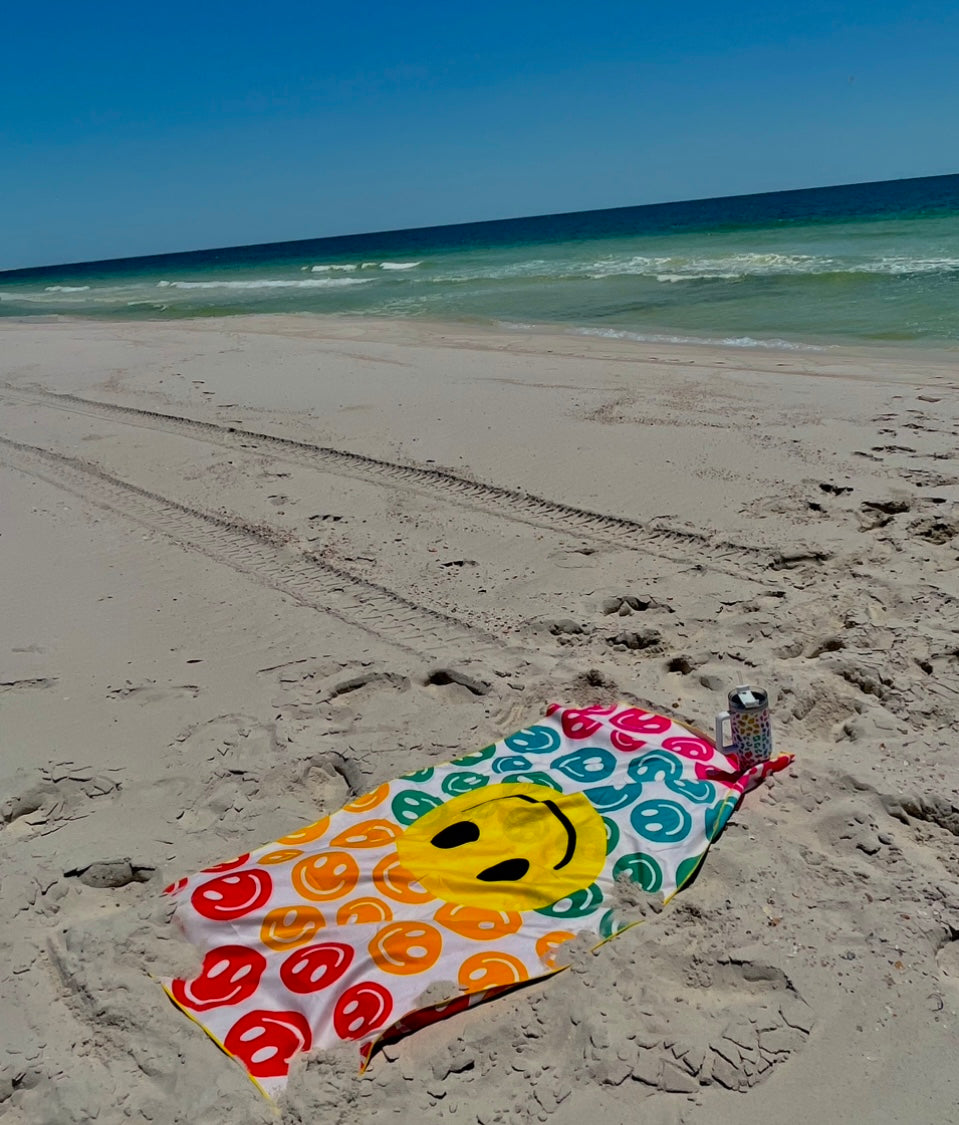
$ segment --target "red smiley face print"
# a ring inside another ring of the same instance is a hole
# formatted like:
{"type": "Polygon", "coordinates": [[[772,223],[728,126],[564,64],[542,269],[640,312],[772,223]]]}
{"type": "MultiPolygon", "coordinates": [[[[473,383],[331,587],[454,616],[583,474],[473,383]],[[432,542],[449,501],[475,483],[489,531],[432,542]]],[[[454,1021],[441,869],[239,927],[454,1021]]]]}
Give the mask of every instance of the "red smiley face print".
{"type": "Polygon", "coordinates": [[[286,959],[280,967],[280,976],[283,983],[291,992],[302,994],[312,993],[329,987],[341,978],[354,959],[354,948],[342,943],[328,942],[301,948],[286,959]]]}
{"type": "Polygon", "coordinates": [[[267,964],[266,958],[255,950],[242,946],[235,945],[219,947],[208,952],[204,958],[200,974],[192,980],[177,979],[172,982],[171,990],[176,1002],[194,1011],[204,1011],[211,1008],[241,1003],[255,993],[267,964]]]}
{"type": "Polygon", "coordinates": [[[662,745],[664,749],[683,757],[697,761],[710,762],[716,755],[716,748],[704,739],[690,735],[672,737],[663,741],[662,745]]]}
{"type": "Polygon", "coordinates": [[[634,736],[618,730],[614,730],[610,732],[610,741],[612,746],[617,750],[628,753],[637,751],[646,745],[645,741],[634,736]]]}
{"type": "Polygon", "coordinates": [[[287,1076],[291,1059],[299,1052],[309,1050],[312,1042],[312,1032],[306,1019],[300,1012],[256,1010],[241,1017],[222,1041],[226,1050],[241,1061],[253,1078],[278,1078],[287,1076]]]}
{"type": "Polygon", "coordinates": [[[672,720],[635,707],[621,710],[615,713],[610,720],[613,726],[619,730],[633,734],[655,735],[664,733],[672,726],[672,720]]]}
{"type": "Polygon", "coordinates": [[[222,875],[198,886],[191,896],[191,905],[201,916],[214,921],[227,921],[239,918],[263,906],[268,900],[272,892],[272,880],[266,871],[254,870],[222,875]]]}
{"type": "Polygon", "coordinates": [[[615,707],[601,706],[597,705],[580,709],[570,708],[563,710],[561,714],[561,723],[564,735],[570,739],[582,739],[587,738],[599,731],[603,724],[594,716],[607,716],[614,711],[615,707]]]}
{"type": "Polygon", "coordinates": [[[341,1040],[355,1040],[364,1038],[385,1024],[393,1008],[393,999],[390,991],[378,983],[365,981],[348,988],[339,999],[333,1013],[334,1030],[341,1040]]]}

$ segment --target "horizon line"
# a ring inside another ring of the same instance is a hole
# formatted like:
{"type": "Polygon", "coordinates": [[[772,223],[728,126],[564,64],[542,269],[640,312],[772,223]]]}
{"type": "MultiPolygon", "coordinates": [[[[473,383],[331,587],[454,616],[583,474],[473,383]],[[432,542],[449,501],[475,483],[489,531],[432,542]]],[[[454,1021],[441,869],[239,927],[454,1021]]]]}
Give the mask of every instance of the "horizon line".
{"type": "Polygon", "coordinates": [[[62,270],[75,267],[108,266],[137,261],[192,255],[212,254],[243,249],[258,249],[293,246],[304,243],[368,238],[479,226],[492,226],[520,221],[570,217],[578,215],[686,205],[724,200],[743,199],[886,184],[957,177],[959,172],[916,176],[907,176],[886,180],[870,180],[753,192],[742,192],[728,195],[662,200],[641,204],[630,204],[526,215],[514,215],[488,219],[466,220],[450,223],[394,228],[251,243],[154,252],[105,258],[16,267],[6,270],[0,269],[0,280],[21,274],[50,270],[62,270]]]}

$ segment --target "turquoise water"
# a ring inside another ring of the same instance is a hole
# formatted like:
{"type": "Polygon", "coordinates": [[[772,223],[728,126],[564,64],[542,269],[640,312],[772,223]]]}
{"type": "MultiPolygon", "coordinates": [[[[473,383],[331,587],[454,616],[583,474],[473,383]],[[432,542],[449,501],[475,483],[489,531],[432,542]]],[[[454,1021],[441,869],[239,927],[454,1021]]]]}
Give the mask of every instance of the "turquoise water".
{"type": "Polygon", "coordinates": [[[369,315],[564,327],[571,331],[625,337],[711,340],[742,345],[813,346],[839,342],[906,342],[959,348],[959,175],[403,231],[91,263],[0,273],[0,316],[63,315],[142,319],[285,312],[369,315]]]}

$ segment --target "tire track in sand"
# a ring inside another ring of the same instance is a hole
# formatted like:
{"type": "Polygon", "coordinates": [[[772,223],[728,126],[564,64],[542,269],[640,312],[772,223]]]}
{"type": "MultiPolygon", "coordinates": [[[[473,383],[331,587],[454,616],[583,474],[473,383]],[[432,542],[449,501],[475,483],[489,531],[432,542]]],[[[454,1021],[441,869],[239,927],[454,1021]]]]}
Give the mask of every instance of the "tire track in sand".
{"type": "Polygon", "coordinates": [[[181,434],[241,452],[269,454],[283,461],[376,483],[400,483],[431,497],[440,494],[445,500],[482,510],[497,517],[569,535],[577,534],[603,543],[659,557],[680,565],[694,565],[741,579],[753,572],[756,584],[766,585],[754,572],[778,567],[782,556],[775,549],[715,539],[705,532],[636,520],[553,501],[532,493],[469,479],[449,470],[404,464],[235,426],[227,426],[173,414],[102,402],[71,394],[59,394],[36,388],[27,390],[5,384],[3,393],[65,410],[181,434]]]}
{"type": "Polygon", "coordinates": [[[316,557],[292,550],[276,530],[195,509],[112,476],[93,464],[0,436],[0,460],[11,467],[52,484],[92,504],[162,534],[178,544],[244,574],[262,586],[279,591],[300,604],[319,610],[418,656],[430,657],[439,649],[469,641],[472,656],[481,648],[495,647],[501,654],[507,646],[493,632],[412,600],[384,586],[365,580],[316,557]]]}

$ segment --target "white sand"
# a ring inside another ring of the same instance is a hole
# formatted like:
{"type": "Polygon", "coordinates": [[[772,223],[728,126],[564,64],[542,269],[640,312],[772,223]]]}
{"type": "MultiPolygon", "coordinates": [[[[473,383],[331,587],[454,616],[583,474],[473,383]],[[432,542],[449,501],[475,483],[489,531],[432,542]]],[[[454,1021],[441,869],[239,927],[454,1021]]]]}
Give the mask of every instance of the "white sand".
{"type": "Polygon", "coordinates": [[[275,1119],[239,1069],[168,1003],[150,977],[191,962],[166,920],[163,883],[273,838],[418,763],[446,759],[535,719],[549,699],[575,704],[610,697],[645,702],[707,727],[729,688],[746,679],[770,689],[777,742],[799,761],[745,802],[694,883],[669,907],[555,978],[416,1034],[380,1055],[362,1079],[347,1056],[315,1059],[297,1075],[281,1112],[285,1121],[648,1123],[953,1122],[959,1118],[955,1049],[959,995],[959,721],[959,378],[949,357],[884,350],[797,353],[686,348],[391,322],[268,317],[168,324],[11,323],[0,324],[0,834],[3,914],[0,918],[0,1117],[13,1122],[267,1122],[275,1119]]]}

